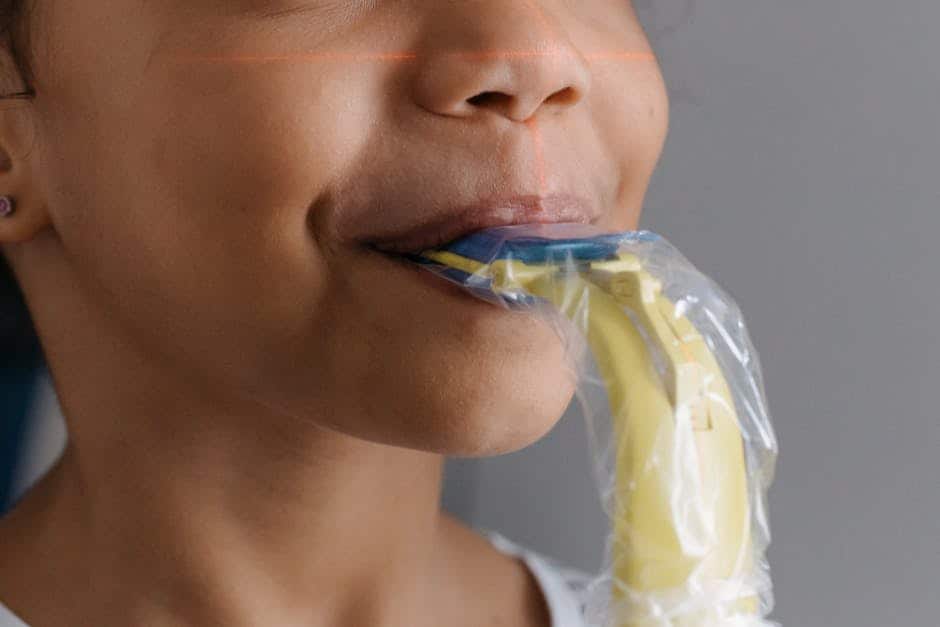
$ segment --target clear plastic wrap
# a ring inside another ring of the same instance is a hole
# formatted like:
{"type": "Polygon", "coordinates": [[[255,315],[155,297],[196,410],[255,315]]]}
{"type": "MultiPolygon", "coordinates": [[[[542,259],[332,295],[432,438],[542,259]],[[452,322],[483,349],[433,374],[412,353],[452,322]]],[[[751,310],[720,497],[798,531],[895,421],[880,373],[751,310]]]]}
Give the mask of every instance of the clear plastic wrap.
{"type": "Polygon", "coordinates": [[[495,305],[526,310],[550,322],[559,334],[579,384],[576,395],[586,422],[601,503],[610,523],[602,571],[579,590],[586,623],[592,627],[654,627],[767,626],[773,599],[766,549],[770,539],[765,495],[773,477],[778,448],[767,408],[759,360],[737,305],[717,284],[701,273],[666,239],[649,231],[605,233],[590,225],[568,223],[507,226],[479,231],[448,245],[407,257],[495,305]]]}

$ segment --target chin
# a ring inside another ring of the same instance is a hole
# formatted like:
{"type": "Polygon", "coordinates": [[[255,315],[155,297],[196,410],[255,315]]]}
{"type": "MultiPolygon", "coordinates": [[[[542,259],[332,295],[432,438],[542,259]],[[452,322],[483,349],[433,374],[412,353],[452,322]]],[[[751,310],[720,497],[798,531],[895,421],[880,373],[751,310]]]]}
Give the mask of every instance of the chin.
{"type": "MultiPolygon", "coordinates": [[[[565,353],[565,348],[552,326],[527,315],[516,315],[479,319],[477,324],[466,324],[458,346],[447,346],[439,356],[450,362],[452,367],[435,373],[436,387],[423,390],[417,395],[422,399],[417,403],[427,440],[422,448],[453,457],[486,457],[512,453],[533,444],[549,433],[565,413],[574,395],[577,385],[577,375],[565,353]],[[453,355],[461,355],[460,359],[454,360],[453,355]]],[[[422,362],[428,366],[442,363],[438,358],[422,362]]]]}
{"type": "Polygon", "coordinates": [[[447,448],[440,453],[451,457],[478,458],[504,455],[522,450],[544,438],[555,426],[564,414],[573,396],[573,391],[562,398],[545,399],[537,405],[530,404],[508,412],[505,407],[501,413],[492,413],[464,418],[466,428],[454,434],[447,448]]]}
{"type": "Polygon", "coordinates": [[[532,445],[547,435],[564,415],[575,393],[576,383],[573,373],[560,361],[544,361],[515,370],[513,376],[504,375],[505,369],[493,367],[489,376],[482,376],[439,395],[428,405],[432,408],[423,432],[427,436],[421,448],[451,457],[488,457],[512,453],[532,445]]]}
{"type": "Polygon", "coordinates": [[[330,337],[327,346],[306,353],[336,356],[322,375],[303,376],[291,386],[299,397],[319,398],[331,411],[311,411],[325,427],[367,441],[453,457],[489,457],[515,452],[537,442],[551,431],[569,406],[577,388],[577,376],[555,327],[536,315],[506,310],[487,304],[464,316],[460,308],[422,317],[422,310],[391,316],[375,308],[377,322],[347,324],[357,335],[339,333],[330,337]],[[312,392],[309,380],[321,382],[312,392]]]}

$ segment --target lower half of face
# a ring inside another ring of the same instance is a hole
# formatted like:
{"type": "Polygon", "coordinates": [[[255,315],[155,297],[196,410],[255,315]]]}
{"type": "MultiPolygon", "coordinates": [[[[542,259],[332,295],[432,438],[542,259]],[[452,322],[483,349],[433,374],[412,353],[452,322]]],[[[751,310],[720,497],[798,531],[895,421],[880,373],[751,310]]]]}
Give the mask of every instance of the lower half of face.
{"type": "Polygon", "coordinates": [[[522,449],[548,432],[565,411],[575,389],[575,375],[553,321],[544,314],[513,310],[482,299],[427,269],[365,249],[350,253],[341,275],[336,276],[315,331],[316,346],[308,355],[298,355],[299,375],[280,379],[292,382],[291,394],[300,403],[309,398],[328,399],[328,412],[317,417],[330,427],[365,439],[451,455],[470,456],[492,455],[522,449]]]}
{"type": "Polygon", "coordinates": [[[163,251],[171,261],[158,261],[140,248],[123,264],[111,258],[94,267],[97,281],[118,288],[108,290],[104,306],[108,324],[119,325],[149,359],[161,363],[199,397],[225,399],[228,405],[259,408],[259,425],[272,420],[296,420],[364,440],[453,456],[487,456],[515,451],[540,439],[558,422],[572,398],[577,379],[557,323],[548,310],[517,311],[485,300],[422,266],[355,244],[332,248],[326,257],[299,234],[265,251],[263,240],[249,239],[255,250],[210,246],[184,238],[163,251]]]}
{"type": "Polygon", "coordinates": [[[638,24],[620,0],[593,0],[583,3],[520,3],[490,2],[440,3],[374,3],[377,8],[314,39],[314,18],[299,12],[277,27],[244,17],[216,18],[192,5],[174,21],[165,8],[156,31],[147,12],[112,18],[124,3],[109,2],[93,8],[68,0],[57,7],[58,65],[50,68],[53,110],[45,128],[43,170],[61,239],[88,285],[99,286],[107,317],[188,379],[356,438],[451,455],[485,456],[520,449],[548,432],[566,410],[577,384],[564,344],[549,319],[487,303],[423,269],[390,259],[352,237],[338,237],[338,224],[405,228],[433,206],[465,205],[488,189],[548,186],[555,193],[576,190],[602,204],[600,224],[620,231],[636,227],[641,201],[665,139],[667,106],[663,82],[638,24]],[[104,32],[99,25],[119,22],[140,34],[104,32]],[[554,56],[495,54],[522,46],[554,56]],[[543,7],[540,19],[524,19],[522,4],[543,7]],[[315,39],[321,54],[307,54],[315,39]],[[109,74],[96,70],[113,61],[109,74]]]}

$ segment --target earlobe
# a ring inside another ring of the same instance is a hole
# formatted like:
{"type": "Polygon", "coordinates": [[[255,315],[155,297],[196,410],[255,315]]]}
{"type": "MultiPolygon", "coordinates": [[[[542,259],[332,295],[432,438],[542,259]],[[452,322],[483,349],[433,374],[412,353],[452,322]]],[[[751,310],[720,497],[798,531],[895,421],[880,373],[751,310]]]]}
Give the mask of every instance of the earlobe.
{"type": "Polygon", "coordinates": [[[24,132],[23,124],[29,121],[21,117],[21,112],[6,110],[0,112],[0,244],[17,243],[30,240],[41,230],[51,223],[45,203],[36,194],[37,189],[32,178],[32,169],[29,161],[30,151],[25,149],[26,143],[21,140],[30,134],[24,132]]]}
{"type": "Polygon", "coordinates": [[[8,244],[24,242],[33,238],[37,233],[50,224],[49,216],[44,206],[29,203],[10,195],[2,195],[0,199],[0,244],[8,244]]]}
{"type": "MultiPolygon", "coordinates": [[[[30,194],[25,191],[18,195],[9,193],[0,195],[0,244],[10,244],[24,242],[30,240],[40,231],[50,224],[49,214],[43,202],[39,202],[30,194]]],[[[10,171],[0,171],[0,190],[18,187],[22,189],[23,185],[17,185],[9,178],[16,176],[10,171]]]]}

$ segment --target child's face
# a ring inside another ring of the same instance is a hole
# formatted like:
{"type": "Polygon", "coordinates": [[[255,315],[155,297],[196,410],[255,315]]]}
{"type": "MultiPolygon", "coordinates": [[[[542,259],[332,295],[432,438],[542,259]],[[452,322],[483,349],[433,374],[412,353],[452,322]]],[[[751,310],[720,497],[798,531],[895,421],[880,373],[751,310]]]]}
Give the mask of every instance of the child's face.
{"type": "Polygon", "coordinates": [[[518,449],[543,436],[561,416],[574,391],[561,344],[550,326],[444,288],[366,247],[367,242],[429,222],[461,207],[518,196],[574,195],[587,200],[590,219],[609,230],[635,229],[646,189],[666,136],[668,105],[663,80],[628,0],[98,0],[56,0],[39,11],[49,56],[38,50],[37,178],[64,250],[92,297],[107,303],[103,324],[121,325],[186,377],[207,377],[211,386],[249,395],[314,423],[370,440],[454,455],[486,455],[518,449]]]}

